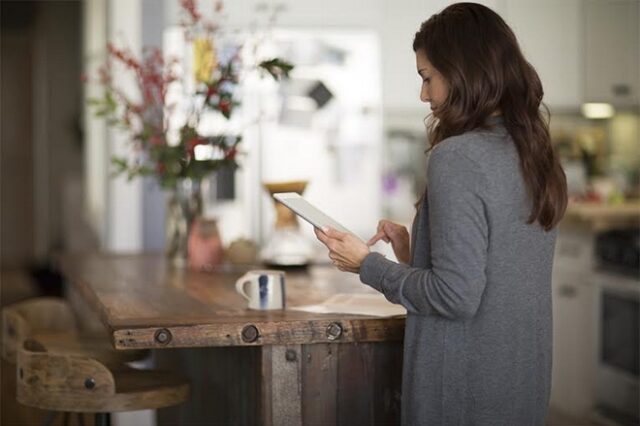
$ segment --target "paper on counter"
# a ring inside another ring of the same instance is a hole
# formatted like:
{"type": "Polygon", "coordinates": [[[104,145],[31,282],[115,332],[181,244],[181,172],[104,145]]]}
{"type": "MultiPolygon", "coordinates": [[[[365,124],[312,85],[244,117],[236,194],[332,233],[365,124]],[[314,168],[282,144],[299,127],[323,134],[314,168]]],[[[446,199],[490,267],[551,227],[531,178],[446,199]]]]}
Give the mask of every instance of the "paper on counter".
{"type": "Polygon", "coordinates": [[[403,306],[391,303],[381,294],[355,294],[339,293],[319,304],[289,307],[288,309],[315,313],[336,313],[385,317],[406,315],[407,311],[403,306]]]}

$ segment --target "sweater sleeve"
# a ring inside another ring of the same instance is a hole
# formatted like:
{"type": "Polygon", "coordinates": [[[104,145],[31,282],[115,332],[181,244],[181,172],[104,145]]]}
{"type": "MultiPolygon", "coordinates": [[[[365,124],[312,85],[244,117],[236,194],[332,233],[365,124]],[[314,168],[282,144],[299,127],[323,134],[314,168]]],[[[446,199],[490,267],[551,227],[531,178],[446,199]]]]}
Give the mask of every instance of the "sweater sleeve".
{"type": "Polygon", "coordinates": [[[451,319],[467,319],[473,317],[478,310],[486,282],[485,270],[488,246],[488,227],[483,196],[486,186],[477,165],[463,154],[456,151],[443,142],[432,151],[427,171],[430,235],[418,235],[417,238],[430,238],[431,256],[431,269],[413,267],[393,262],[376,253],[368,254],[360,269],[360,281],[383,293],[389,301],[403,305],[409,312],[422,315],[437,315],[451,319]]]}

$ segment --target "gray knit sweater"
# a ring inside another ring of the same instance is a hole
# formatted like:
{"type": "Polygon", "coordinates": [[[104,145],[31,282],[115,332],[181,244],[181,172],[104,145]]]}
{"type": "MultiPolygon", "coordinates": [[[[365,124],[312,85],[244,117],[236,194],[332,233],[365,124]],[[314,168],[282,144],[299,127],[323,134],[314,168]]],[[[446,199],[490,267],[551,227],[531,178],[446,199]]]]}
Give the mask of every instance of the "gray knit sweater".
{"type": "Polygon", "coordinates": [[[428,194],[420,208],[412,228],[412,257],[410,266],[392,262],[376,252],[367,255],[360,271],[360,280],[381,292],[391,301],[403,305],[408,311],[405,331],[402,400],[402,423],[406,425],[464,425],[511,426],[544,425],[550,390],[552,342],[551,274],[556,231],[546,232],[537,224],[525,224],[531,209],[520,170],[516,148],[501,120],[493,119],[491,129],[474,131],[443,141],[432,150],[427,167],[428,194]]]}

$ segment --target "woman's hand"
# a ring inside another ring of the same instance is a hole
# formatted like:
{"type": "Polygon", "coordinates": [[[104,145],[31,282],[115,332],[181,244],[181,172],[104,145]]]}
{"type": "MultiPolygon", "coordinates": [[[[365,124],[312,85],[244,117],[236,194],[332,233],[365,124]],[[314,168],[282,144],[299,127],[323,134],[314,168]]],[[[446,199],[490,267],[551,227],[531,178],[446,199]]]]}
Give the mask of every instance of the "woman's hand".
{"type": "Polygon", "coordinates": [[[403,226],[387,220],[380,220],[377,229],[377,233],[366,243],[369,247],[381,239],[387,243],[391,242],[394,253],[399,262],[406,264],[409,264],[410,260],[410,238],[407,228],[403,226]]]}
{"type": "Polygon", "coordinates": [[[340,232],[331,228],[325,228],[322,230],[315,228],[314,230],[317,237],[329,250],[329,256],[333,263],[339,270],[349,272],[358,273],[364,259],[370,252],[368,246],[352,234],[340,232]]]}

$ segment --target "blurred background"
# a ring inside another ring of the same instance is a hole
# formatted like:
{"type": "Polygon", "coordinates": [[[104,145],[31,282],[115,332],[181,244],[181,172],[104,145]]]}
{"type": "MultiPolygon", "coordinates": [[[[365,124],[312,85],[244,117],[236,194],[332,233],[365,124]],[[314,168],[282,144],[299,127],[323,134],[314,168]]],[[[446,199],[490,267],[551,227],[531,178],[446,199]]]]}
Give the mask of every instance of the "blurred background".
{"type": "MultiPolygon", "coordinates": [[[[323,0],[272,1],[236,0],[224,3],[222,25],[242,37],[259,38],[271,51],[295,64],[289,83],[278,86],[249,78],[242,82],[242,108],[233,119],[241,121],[243,155],[238,170],[213,175],[204,183],[204,217],[215,219],[222,243],[227,248],[235,241],[248,241],[260,250],[266,248],[274,231],[275,209],[263,183],[306,181],[305,197],[364,239],[373,235],[380,217],[410,225],[425,176],[425,117],[429,108],[418,100],[420,84],[410,43],[420,23],[452,2],[436,0],[323,0]]],[[[489,0],[480,2],[497,11],[513,29],[524,52],[541,77],[551,117],[551,135],[568,177],[571,203],[560,228],[554,273],[554,370],[552,396],[555,424],[638,424],[638,373],[640,170],[640,2],[636,0],[489,0]]],[[[64,251],[161,252],[165,247],[166,194],[152,177],[130,180],[112,176],[111,155],[124,152],[126,141],[87,107],[87,100],[99,90],[82,78],[95,73],[109,41],[128,46],[134,53],[149,45],[180,54],[188,48],[175,33],[180,23],[179,0],[1,1],[1,6],[1,284],[3,305],[39,294],[61,294],[62,280],[51,266],[53,254],[64,251]]],[[[313,246],[312,262],[325,262],[325,251],[313,241],[311,227],[303,223],[299,231],[313,246]]],[[[198,3],[203,14],[213,14],[218,2],[203,0],[198,3]]],[[[392,256],[386,246],[378,249],[392,256]]]]}

